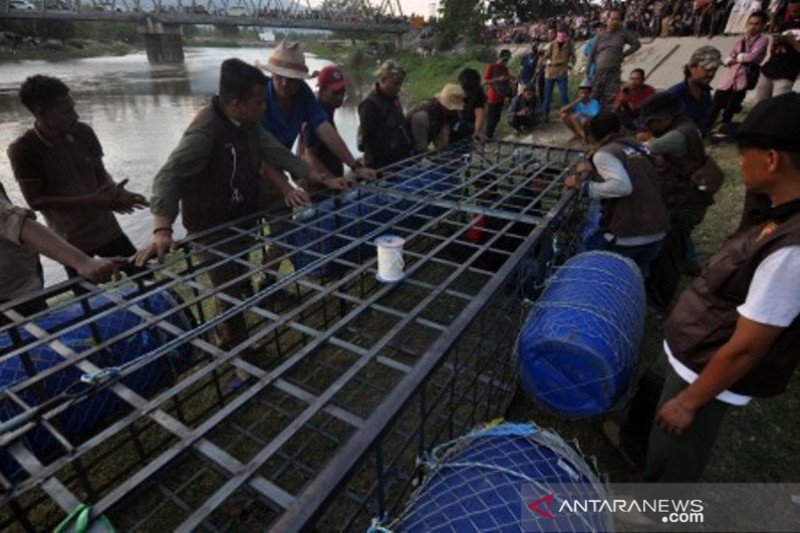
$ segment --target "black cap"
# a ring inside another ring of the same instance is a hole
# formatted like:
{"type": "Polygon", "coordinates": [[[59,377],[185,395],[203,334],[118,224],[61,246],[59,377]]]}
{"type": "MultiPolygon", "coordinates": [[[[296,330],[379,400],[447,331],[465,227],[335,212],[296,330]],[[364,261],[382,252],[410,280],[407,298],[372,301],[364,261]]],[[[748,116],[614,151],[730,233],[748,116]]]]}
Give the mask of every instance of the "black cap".
{"type": "Polygon", "coordinates": [[[640,113],[640,120],[645,123],[649,118],[659,117],[674,117],[680,115],[684,112],[684,107],[682,102],[675,96],[668,92],[658,92],[646,98],[642,103],[640,113]]]}
{"type": "Polygon", "coordinates": [[[736,135],[737,144],[741,147],[747,147],[776,150],[790,152],[800,152],[800,93],[790,92],[782,95],[764,100],[755,106],[738,129],[736,135]]]}

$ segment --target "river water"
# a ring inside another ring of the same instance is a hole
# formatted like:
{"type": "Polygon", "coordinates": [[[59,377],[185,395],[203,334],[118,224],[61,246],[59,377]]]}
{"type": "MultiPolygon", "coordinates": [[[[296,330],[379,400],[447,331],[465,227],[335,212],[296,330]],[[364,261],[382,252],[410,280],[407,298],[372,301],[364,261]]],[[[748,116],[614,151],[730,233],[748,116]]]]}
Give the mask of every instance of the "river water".
{"type": "MultiPolygon", "coordinates": [[[[0,180],[14,203],[26,205],[13,176],[6,150],[10,143],[33,125],[32,115],[18,101],[17,90],[26,77],[37,73],[59,77],[70,87],[81,120],[93,126],[103,147],[105,166],[116,181],[128,179],[127,189],[149,196],[153,178],[196,113],[217,90],[219,66],[224,59],[234,56],[254,64],[258,60],[264,65],[272,49],[265,48],[187,48],[185,62],[182,66],[150,66],[144,52],[124,56],[88,58],[54,62],[42,60],[0,64],[0,180]]],[[[356,106],[360,98],[359,87],[352,87],[343,107],[337,111],[336,124],[344,140],[355,154],[357,121],[356,106]]],[[[149,242],[152,226],[150,212],[145,209],[129,215],[116,215],[123,229],[138,248],[149,242]]],[[[63,269],[48,259],[43,259],[47,284],[65,279],[63,269]]],[[[306,54],[309,70],[317,70],[331,62],[306,54]]],[[[184,235],[182,227],[178,227],[177,238],[184,235]]]]}

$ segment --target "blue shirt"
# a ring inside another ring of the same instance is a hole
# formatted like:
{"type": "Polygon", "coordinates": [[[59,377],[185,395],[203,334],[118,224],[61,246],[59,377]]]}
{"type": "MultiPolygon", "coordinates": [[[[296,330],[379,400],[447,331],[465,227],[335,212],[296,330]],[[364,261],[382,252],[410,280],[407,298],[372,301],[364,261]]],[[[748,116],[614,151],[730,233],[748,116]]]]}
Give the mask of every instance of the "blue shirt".
{"type": "Polygon", "coordinates": [[[529,84],[531,81],[539,58],[531,52],[524,55],[521,61],[521,65],[520,69],[519,78],[520,83],[525,84],[529,84]]]}
{"type": "Polygon", "coordinates": [[[590,118],[596,116],[600,111],[600,105],[598,99],[590,99],[588,103],[584,104],[579,101],[573,106],[571,110],[572,114],[584,114],[590,118]]]}
{"type": "Polygon", "coordinates": [[[302,124],[306,123],[311,131],[329,119],[318,102],[310,87],[304,82],[300,81],[300,88],[292,99],[291,116],[288,121],[279,109],[271,78],[265,88],[267,109],[262,120],[263,127],[288,149],[291,149],[299,135],[302,124]]]}
{"type": "Polygon", "coordinates": [[[695,122],[703,137],[708,136],[711,126],[711,112],[713,104],[710,92],[710,90],[703,91],[700,100],[696,100],[689,91],[688,83],[683,81],[668,89],[667,92],[673,95],[683,103],[685,114],[695,122]]]}
{"type": "MultiPolygon", "coordinates": [[[[584,46],[582,51],[585,57],[588,59],[592,47],[595,41],[595,37],[593,37],[587,41],[584,46]]],[[[596,63],[592,63],[588,65],[587,71],[587,77],[593,78],[596,72],[596,63]]]]}

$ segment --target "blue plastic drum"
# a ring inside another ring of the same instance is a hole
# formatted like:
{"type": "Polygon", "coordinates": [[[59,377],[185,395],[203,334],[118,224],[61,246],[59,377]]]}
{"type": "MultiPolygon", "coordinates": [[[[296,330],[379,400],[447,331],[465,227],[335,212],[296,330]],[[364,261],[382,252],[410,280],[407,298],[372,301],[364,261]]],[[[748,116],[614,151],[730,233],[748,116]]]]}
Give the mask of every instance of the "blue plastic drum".
{"type": "Polygon", "coordinates": [[[545,290],[536,303],[521,331],[517,345],[518,365],[523,386],[535,402],[566,418],[578,418],[599,415],[609,410],[624,398],[633,383],[639,346],[643,333],[646,305],[643,281],[639,270],[631,260],[609,252],[596,251],[580,254],[570,259],[551,277],[545,290]]]}
{"type": "MultiPolygon", "coordinates": [[[[75,442],[97,431],[103,423],[119,413],[124,403],[113,393],[105,390],[90,395],[57,417],[52,423],[71,441],[75,442]]],[[[93,328],[88,325],[80,326],[59,336],[57,340],[79,355],[96,344],[122,334],[142,323],[142,318],[128,309],[118,309],[92,322],[93,328]]],[[[120,365],[154,350],[173,337],[159,328],[153,326],[134,333],[87,358],[96,366],[106,368],[120,365]]],[[[176,373],[188,367],[193,362],[189,346],[183,346],[167,356],[158,358],[121,380],[130,389],[144,395],[156,390],[176,373]]],[[[40,386],[30,387],[18,393],[27,404],[35,406],[68,390],[81,390],[80,380],[84,372],[74,366],[68,366],[40,382],[40,386]]],[[[80,304],[76,303],[56,310],[33,322],[44,331],[56,332],[87,318],[80,304]]],[[[38,427],[26,434],[25,443],[42,462],[59,450],[60,446],[48,431],[38,427]]],[[[0,387],[5,388],[29,378],[31,374],[20,354],[0,361],[0,387]]],[[[39,345],[27,350],[28,358],[37,373],[64,362],[64,358],[48,345],[39,345]]],[[[150,296],[136,305],[155,315],[169,311],[176,306],[175,299],[165,291],[150,296]]],[[[117,305],[104,295],[90,297],[88,303],[92,316],[117,305]]],[[[8,454],[0,451],[0,471],[11,479],[18,475],[19,467],[8,454]]],[[[19,414],[19,407],[7,400],[0,402],[0,420],[6,421],[19,414]]],[[[14,350],[18,347],[7,329],[0,334],[0,354],[14,350]]],[[[182,313],[172,313],[165,320],[185,331],[191,328],[189,320],[182,313]]],[[[123,298],[135,296],[137,289],[128,288],[117,291],[116,296],[123,298]]],[[[34,339],[27,331],[19,329],[23,344],[34,339]]]]}
{"type": "MultiPolygon", "coordinates": [[[[300,227],[291,230],[287,237],[288,243],[298,251],[293,254],[291,259],[295,270],[305,269],[311,263],[330,254],[338,248],[340,244],[336,236],[337,224],[336,199],[328,199],[295,215],[294,222],[300,227]]],[[[313,270],[306,273],[310,276],[319,277],[330,275],[332,265],[324,264],[313,270]]]]}
{"type": "Polygon", "coordinates": [[[612,531],[613,523],[609,512],[583,512],[563,507],[563,501],[603,499],[607,497],[607,490],[580,454],[557,435],[531,424],[505,424],[478,430],[468,435],[437,447],[426,462],[430,471],[402,514],[388,529],[397,532],[451,532],[464,533],[494,531],[508,532],[533,531],[594,532],[612,531]]]}

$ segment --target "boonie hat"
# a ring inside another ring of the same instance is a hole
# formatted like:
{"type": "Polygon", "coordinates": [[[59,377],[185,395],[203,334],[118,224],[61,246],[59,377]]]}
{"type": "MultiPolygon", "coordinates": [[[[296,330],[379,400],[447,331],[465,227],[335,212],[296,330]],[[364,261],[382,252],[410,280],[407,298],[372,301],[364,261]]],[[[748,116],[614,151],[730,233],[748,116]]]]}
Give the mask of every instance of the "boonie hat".
{"type": "Polygon", "coordinates": [[[331,65],[323,68],[317,75],[317,86],[321,88],[329,88],[333,91],[336,92],[347,86],[347,82],[341,69],[335,65],[331,65]]]}
{"type": "Polygon", "coordinates": [[[291,42],[282,40],[269,58],[265,69],[271,73],[288,78],[295,79],[306,79],[310,77],[308,68],[305,62],[305,58],[300,46],[299,42],[291,42]]]}
{"type": "Polygon", "coordinates": [[[441,105],[450,111],[461,111],[464,107],[464,100],[466,96],[461,86],[453,83],[449,83],[444,86],[441,92],[435,96],[441,105]]]}
{"type": "Polygon", "coordinates": [[[800,152],[800,94],[793,92],[764,100],[755,106],[737,130],[736,137],[737,144],[741,147],[748,147],[791,152],[800,152]]]}

